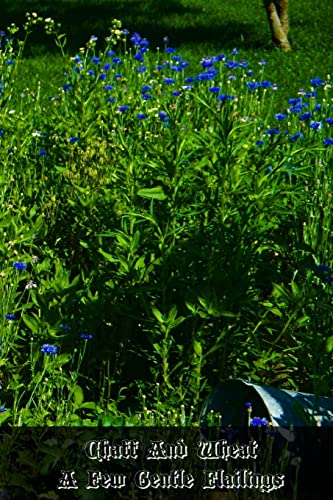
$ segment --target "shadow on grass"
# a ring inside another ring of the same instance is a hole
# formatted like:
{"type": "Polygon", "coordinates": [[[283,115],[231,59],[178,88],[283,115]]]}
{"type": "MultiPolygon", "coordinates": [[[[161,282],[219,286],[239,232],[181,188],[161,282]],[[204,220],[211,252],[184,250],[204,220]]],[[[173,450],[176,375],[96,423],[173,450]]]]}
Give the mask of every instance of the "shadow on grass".
{"type": "MultiPolygon", "coordinates": [[[[116,0],[83,2],[79,0],[72,0],[47,2],[37,1],[17,1],[5,0],[2,9],[1,29],[14,21],[19,27],[25,22],[25,12],[35,12],[44,17],[51,17],[62,25],[61,32],[66,33],[68,40],[67,46],[71,53],[77,50],[87,42],[91,35],[95,35],[103,40],[109,33],[109,28],[114,17],[123,21],[123,26],[129,29],[130,33],[139,32],[141,36],[148,38],[152,49],[163,45],[163,37],[168,36],[170,40],[170,45],[177,46],[181,44],[209,44],[217,49],[239,47],[265,47],[271,42],[265,38],[263,33],[259,33],[255,23],[228,21],[224,18],[220,24],[215,17],[212,25],[211,14],[208,19],[202,8],[194,5],[185,7],[179,0],[149,0],[143,3],[136,0],[116,0]]],[[[58,51],[52,39],[46,36],[41,28],[33,34],[26,53],[28,57],[58,51]]]]}

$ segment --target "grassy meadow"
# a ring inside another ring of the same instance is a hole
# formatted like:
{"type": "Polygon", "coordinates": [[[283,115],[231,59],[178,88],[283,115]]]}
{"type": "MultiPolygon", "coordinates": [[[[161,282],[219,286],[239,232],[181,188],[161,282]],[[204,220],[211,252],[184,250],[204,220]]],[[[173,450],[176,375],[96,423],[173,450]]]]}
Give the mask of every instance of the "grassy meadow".
{"type": "Polygon", "coordinates": [[[0,45],[0,423],[13,426],[198,425],[202,403],[217,382],[233,377],[249,378],[254,382],[333,397],[332,357],[333,341],[332,281],[333,100],[330,76],[333,64],[331,25],[333,9],[330,1],[294,0],[290,5],[291,53],[282,53],[272,46],[266,14],[260,2],[203,0],[140,1],[16,1],[3,1],[0,45]]]}

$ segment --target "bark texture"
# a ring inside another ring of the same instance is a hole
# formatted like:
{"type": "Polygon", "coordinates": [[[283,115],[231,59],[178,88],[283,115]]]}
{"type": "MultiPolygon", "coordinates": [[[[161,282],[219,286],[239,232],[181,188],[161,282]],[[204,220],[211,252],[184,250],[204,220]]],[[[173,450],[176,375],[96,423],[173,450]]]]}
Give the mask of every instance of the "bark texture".
{"type": "Polygon", "coordinates": [[[289,42],[287,36],[289,30],[288,7],[288,0],[264,0],[264,4],[268,17],[271,29],[273,41],[278,47],[286,51],[290,51],[291,47],[289,42]]]}

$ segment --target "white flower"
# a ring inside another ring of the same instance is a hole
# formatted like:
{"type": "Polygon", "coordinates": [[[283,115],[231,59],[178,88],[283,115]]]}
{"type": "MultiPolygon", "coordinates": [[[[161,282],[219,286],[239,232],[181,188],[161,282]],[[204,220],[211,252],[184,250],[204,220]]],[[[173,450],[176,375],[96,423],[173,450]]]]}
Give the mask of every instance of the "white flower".
{"type": "Polygon", "coordinates": [[[30,290],[28,289],[37,288],[37,284],[32,280],[29,280],[29,281],[25,287],[25,289],[30,290]]]}

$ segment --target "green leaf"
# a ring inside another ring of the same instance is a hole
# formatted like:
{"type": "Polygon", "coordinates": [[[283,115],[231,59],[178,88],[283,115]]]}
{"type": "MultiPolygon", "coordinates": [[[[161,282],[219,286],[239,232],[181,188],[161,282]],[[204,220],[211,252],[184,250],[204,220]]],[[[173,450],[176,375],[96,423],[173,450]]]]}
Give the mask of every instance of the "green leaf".
{"type": "Polygon", "coordinates": [[[165,319],[161,312],[154,306],[151,307],[152,311],[155,317],[160,323],[164,323],[165,321],[165,319]]]}
{"type": "Polygon", "coordinates": [[[62,366],[68,362],[71,358],[71,353],[65,353],[58,355],[54,360],[54,365],[52,366],[56,367],[54,368],[62,366]]]}
{"type": "Polygon", "coordinates": [[[201,342],[195,340],[193,345],[194,351],[197,356],[202,356],[202,346],[201,342]]]}
{"type": "Polygon", "coordinates": [[[110,254],[104,251],[100,248],[99,247],[98,252],[102,255],[110,262],[114,263],[118,263],[119,261],[120,260],[114,257],[110,254]]]}
{"type": "Polygon", "coordinates": [[[8,227],[11,223],[13,219],[12,215],[8,215],[8,216],[3,218],[3,214],[1,215],[0,216],[0,226],[1,228],[8,227]]]}
{"type": "Polygon", "coordinates": [[[328,353],[332,352],[333,348],[333,336],[331,336],[327,339],[326,344],[326,352],[328,353]]]}
{"type": "Polygon", "coordinates": [[[80,406],[80,408],[91,409],[93,410],[96,409],[96,403],[92,402],[85,402],[87,403],[82,403],[80,406]]]}
{"type": "Polygon", "coordinates": [[[298,296],[300,292],[299,293],[299,289],[298,287],[294,281],[292,281],[291,284],[292,292],[295,297],[297,297],[298,296]]]}
{"type": "Polygon", "coordinates": [[[301,327],[309,323],[310,318],[309,317],[309,316],[304,315],[306,316],[300,317],[302,318],[297,319],[296,324],[297,327],[301,327]]]}
{"type": "Polygon", "coordinates": [[[177,307],[175,306],[173,306],[169,312],[168,314],[167,321],[170,322],[174,321],[177,315],[177,307]]]}
{"type": "Polygon", "coordinates": [[[80,386],[76,385],[74,389],[73,397],[74,399],[74,403],[75,407],[80,407],[83,402],[84,398],[84,396],[82,388],[80,386]]]}
{"type": "Polygon", "coordinates": [[[29,315],[23,314],[22,317],[23,320],[26,325],[31,331],[33,333],[37,334],[39,331],[39,321],[30,317],[29,315]]]}
{"type": "Polygon", "coordinates": [[[166,200],[167,196],[164,192],[162,186],[155,186],[157,187],[140,189],[137,193],[137,195],[144,198],[162,200],[166,200]]]}

